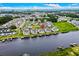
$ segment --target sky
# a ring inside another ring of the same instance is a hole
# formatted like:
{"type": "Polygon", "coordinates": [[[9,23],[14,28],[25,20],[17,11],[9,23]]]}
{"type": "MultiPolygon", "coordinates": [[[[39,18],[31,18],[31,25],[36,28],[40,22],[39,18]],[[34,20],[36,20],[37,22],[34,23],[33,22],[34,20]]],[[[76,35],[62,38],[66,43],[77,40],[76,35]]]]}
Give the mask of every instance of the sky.
{"type": "Polygon", "coordinates": [[[0,3],[0,9],[79,9],[79,3],[0,3]]]}

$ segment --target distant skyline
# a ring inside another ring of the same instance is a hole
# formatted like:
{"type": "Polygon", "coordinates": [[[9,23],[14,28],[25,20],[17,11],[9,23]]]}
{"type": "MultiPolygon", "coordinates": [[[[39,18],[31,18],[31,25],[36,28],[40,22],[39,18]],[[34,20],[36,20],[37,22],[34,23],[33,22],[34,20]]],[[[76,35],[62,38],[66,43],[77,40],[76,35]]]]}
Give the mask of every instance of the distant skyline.
{"type": "Polygon", "coordinates": [[[79,9],[79,3],[0,3],[0,9],[79,9]]]}

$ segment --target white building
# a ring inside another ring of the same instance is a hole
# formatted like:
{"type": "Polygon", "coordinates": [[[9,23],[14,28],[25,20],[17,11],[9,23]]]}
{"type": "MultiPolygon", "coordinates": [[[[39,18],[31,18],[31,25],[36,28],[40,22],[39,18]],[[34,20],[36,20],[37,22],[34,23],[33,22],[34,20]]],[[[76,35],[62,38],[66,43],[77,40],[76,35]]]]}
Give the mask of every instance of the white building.
{"type": "Polygon", "coordinates": [[[61,21],[66,21],[72,19],[69,17],[63,16],[59,16],[58,21],[58,22],[61,21]]]}
{"type": "Polygon", "coordinates": [[[46,27],[52,27],[53,23],[49,21],[48,21],[45,23],[46,27]]]}
{"type": "Polygon", "coordinates": [[[42,29],[38,29],[38,31],[37,29],[38,33],[44,33],[46,32],[42,29]]]}
{"type": "Polygon", "coordinates": [[[17,33],[12,31],[8,28],[0,28],[0,36],[3,36],[15,34],[17,33]]]}
{"type": "Polygon", "coordinates": [[[37,34],[39,32],[36,30],[31,30],[32,35],[33,34],[37,34]]]}
{"type": "Polygon", "coordinates": [[[51,29],[47,28],[45,28],[45,32],[51,32],[51,29]]]}
{"type": "Polygon", "coordinates": [[[30,33],[29,29],[25,29],[24,31],[23,29],[23,34],[25,35],[29,35],[30,33]]]}
{"type": "Polygon", "coordinates": [[[54,27],[50,29],[52,30],[50,31],[56,32],[54,31],[58,31],[60,30],[56,27],[54,27]]]}

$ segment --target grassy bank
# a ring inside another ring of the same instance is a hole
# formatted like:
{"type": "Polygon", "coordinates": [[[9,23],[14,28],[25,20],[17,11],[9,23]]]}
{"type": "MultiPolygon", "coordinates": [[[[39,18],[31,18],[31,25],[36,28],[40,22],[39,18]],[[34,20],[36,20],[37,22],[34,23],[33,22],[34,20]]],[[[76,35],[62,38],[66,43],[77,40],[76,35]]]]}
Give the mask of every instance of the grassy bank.
{"type": "Polygon", "coordinates": [[[54,23],[55,26],[59,28],[59,32],[63,32],[62,33],[66,32],[79,30],[79,28],[78,28],[72,24],[71,24],[67,22],[58,22],[54,23]]]}
{"type": "Polygon", "coordinates": [[[42,56],[79,56],[79,46],[75,46],[75,47],[64,48],[63,50],[54,52],[47,52],[42,54],[42,56]]]}

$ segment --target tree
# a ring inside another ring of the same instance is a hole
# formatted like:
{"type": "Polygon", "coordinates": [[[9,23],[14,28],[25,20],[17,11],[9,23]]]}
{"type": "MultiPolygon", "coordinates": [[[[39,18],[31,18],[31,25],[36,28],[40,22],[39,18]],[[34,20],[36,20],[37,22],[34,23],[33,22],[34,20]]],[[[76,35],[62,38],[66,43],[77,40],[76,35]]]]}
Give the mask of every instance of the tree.
{"type": "Polygon", "coordinates": [[[47,19],[48,21],[57,22],[58,16],[51,14],[46,15],[50,18],[47,19]]]}
{"type": "Polygon", "coordinates": [[[7,16],[0,17],[0,25],[4,24],[9,21],[13,19],[13,17],[9,15],[5,15],[7,16]]]}
{"type": "Polygon", "coordinates": [[[14,29],[18,28],[14,25],[10,26],[10,29],[14,29]]]}
{"type": "Polygon", "coordinates": [[[79,16],[75,14],[69,13],[60,13],[57,15],[63,16],[75,18],[79,18],[79,16]]]}

